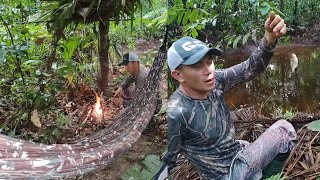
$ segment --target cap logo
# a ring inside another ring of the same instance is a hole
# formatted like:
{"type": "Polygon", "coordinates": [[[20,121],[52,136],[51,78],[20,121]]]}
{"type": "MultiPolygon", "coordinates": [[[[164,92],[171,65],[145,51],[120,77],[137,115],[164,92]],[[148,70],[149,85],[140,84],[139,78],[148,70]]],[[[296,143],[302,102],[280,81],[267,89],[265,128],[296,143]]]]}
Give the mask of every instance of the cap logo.
{"type": "Polygon", "coordinates": [[[182,44],[182,48],[186,51],[191,51],[196,48],[201,47],[207,46],[200,41],[198,40],[195,41],[189,42],[184,42],[186,43],[182,44]]]}

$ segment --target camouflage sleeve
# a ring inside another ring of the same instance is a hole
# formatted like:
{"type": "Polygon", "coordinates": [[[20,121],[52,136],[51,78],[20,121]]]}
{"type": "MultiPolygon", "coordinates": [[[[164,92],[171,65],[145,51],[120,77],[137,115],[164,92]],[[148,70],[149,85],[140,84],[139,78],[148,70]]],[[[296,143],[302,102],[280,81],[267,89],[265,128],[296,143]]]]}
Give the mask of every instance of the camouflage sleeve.
{"type": "Polygon", "coordinates": [[[182,112],[173,112],[168,114],[168,151],[164,157],[164,160],[165,162],[168,166],[169,172],[175,166],[177,157],[180,151],[181,147],[181,134],[182,126],[181,116],[182,112]]]}
{"type": "Polygon", "coordinates": [[[223,90],[226,91],[230,89],[236,85],[243,82],[248,81],[256,77],[265,70],[271,59],[273,55],[275,49],[275,45],[269,45],[265,38],[263,38],[260,43],[256,50],[253,52],[247,60],[239,64],[226,69],[218,70],[216,71],[217,75],[217,77],[221,78],[221,80],[224,84],[223,85],[223,90]]]}
{"type": "Polygon", "coordinates": [[[132,75],[130,75],[130,76],[125,79],[125,80],[121,85],[122,89],[127,89],[130,85],[132,83],[135,81],[135,77],[132,75]]]}

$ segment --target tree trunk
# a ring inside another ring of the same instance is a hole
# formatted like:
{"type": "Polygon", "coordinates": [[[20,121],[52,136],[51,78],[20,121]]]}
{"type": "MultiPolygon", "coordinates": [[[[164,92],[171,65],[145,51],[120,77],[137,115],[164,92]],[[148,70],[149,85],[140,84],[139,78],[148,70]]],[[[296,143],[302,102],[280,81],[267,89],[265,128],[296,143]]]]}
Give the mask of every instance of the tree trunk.
{"type": "Polygon", "coordinates": [[[99,56],[100,70],[98,79],[98,83],[100,92],[105,92],[105,89],[106,91],[108,85],[109,67],[109,59],[108,55],[109,47],[109,39],[108,35],[109,31],[109,18],[104,19],[104,22],[100,21],[99,22],[99,56]]]}

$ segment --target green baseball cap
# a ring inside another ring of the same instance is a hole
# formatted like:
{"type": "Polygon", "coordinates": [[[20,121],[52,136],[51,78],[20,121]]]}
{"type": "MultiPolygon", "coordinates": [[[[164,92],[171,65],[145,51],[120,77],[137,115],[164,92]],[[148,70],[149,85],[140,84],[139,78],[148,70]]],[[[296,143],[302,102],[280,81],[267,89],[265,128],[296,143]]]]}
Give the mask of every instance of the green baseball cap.
{"type": "Polygon", "coordinates": [[[171,71],[175,70],[178,67],[182,64],[185,65],[190,65],[194,64],[198,62],[207,54],[220,56],[222,54],[221,50],[220,50],[216,48],[210,48],[203,42],[197,39],[195,39],[191,37],[183,37],[178,40],[172,44],[172,45],[168,50],[167,55],[168,65],[171,71]]]}

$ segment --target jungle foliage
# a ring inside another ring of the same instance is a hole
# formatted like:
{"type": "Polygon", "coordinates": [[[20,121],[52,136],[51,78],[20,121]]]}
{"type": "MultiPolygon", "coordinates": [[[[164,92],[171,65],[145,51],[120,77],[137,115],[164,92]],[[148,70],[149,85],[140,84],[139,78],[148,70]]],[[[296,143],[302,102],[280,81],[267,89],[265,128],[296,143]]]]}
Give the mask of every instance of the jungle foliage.
{"type": "MultiPolygon", "coordinates": [[[[182,36],[191,36],[206,42],[211,46],[218,47],[224,51],[229,48],[236,48],[251,43],[255,43],[261,39],[264,33],[264,23],[267,18],[270,11],[273,11],[285,19],[288,30],[288,35],[279,40],[285,43],[290,42],[291,36],[302,35],[307,29],[311,27],[319,21],[320,9],[320,1],[316,0],[301,1],[295,0],[228,0],[224,1],[218,0],[202,0],[198,1],[192,0],[168,0],[168,22],[170,30],[171,39],[174,40],[182,36]]],[[[169,74],[168,79],[169,94],[177,88],[177,84],[169,74]]]]}
{"type": "Polygon", "coordinates": [[[215,46],[237,48],[240,44],[244,45],[252,40],[255,41],[259,40],[264,32],[263,27],[264,23],[267,18],[270,11],[273,11],[284,18],[291,34],[307,27],[313,24],[319,20],[320,8],[320,2],[317,0],[299,1],[295,0],[278,0],[274,1],[268,0],[229,0],[225,1],[217,0],[203,0],[199,1],[189,0],[171,0],[169,4],[168,17],[168,23],[174,26],[178,25],[183,35],[188,35],[193,37],[197,37],[202,40],[209,40],[213,41],[215,46]]]}

